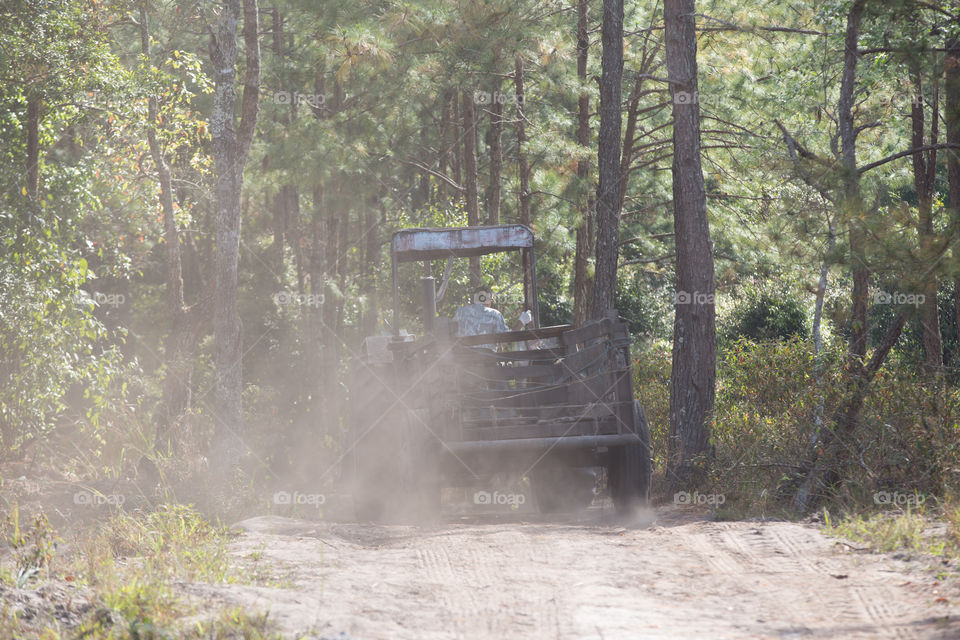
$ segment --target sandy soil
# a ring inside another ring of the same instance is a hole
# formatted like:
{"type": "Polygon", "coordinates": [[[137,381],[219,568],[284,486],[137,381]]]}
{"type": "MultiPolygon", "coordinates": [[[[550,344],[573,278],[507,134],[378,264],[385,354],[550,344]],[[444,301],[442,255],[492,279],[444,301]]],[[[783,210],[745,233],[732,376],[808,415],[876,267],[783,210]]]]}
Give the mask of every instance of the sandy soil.
{"type": "Polygon", "coordinates": [[[354,639],[655,638],[737,639],[772,638],[960,638],[960,598],[955,583],[940,583],[926,558],[870,554],[822,535],[814,525],[782,522],[711,522],[702,514],[668,507],[650,515],[643,523],[626,527],[610,521],[609,512],[590,510],[577,520],[530,520],[535,516],[465,516],[443,524],[419,527],[301,521],[276,517],[253,518],[237,525],[245,533],[232,545],[239,562],[255,553],[289,579],[289,589],[231,585],[179,584],[182,592],[220,604],[270,612],[269,617],[287,637],[354,639]]]}

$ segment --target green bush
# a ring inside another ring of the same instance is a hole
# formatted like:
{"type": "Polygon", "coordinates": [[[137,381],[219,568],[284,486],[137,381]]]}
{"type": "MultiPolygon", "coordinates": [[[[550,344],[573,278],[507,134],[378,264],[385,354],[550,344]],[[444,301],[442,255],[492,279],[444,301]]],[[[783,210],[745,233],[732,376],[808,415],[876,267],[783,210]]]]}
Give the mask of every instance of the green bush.
{"type": "Polygon", "coordinates": [[[644,410],[650,427],[652,451],[655,471],[665,471],[670,420],[669,407],[670,397],[671,347],[669,341],[654,341],[638,340],[630,347],[633,359],[634,391],[644,410]]]}
{"type": "MultiPolygon", "coordinates": [[[[839,340],[826,346],[821,359],[822,377],[819,381],[812,346],[806,341],[796,339],[774,342],[736,341],[718,362],[717,394],[712,432],[716,453],[714,479],[723,489],[729,502],[737,502],[747,511],[787,507],[800,481],[800,465],[809,453],[818,413],[822,416],[822,430],[832,429],[832,418],[844,401],[844,344],[839,340]]],[[[868,392],[853,438],[856,448],[839,469],[841,480],[833,499],[842,503],[872,505],[875,491],[916,492],[935,497],[947,496],[956,491],[956,480],[951,470],[960,466],[960,389],[926,383],[894,357],[879,373],[868,392]]]]}
{"type": "Polygon", "coordinates": [[[80,288],[87,276],[87,263],[71,253],[32,239],[10,235],[0,238],[0,245],[8,252],[6,260],[0,260],[0,458],[19,455],[25,445],[48,434],[67,407],[65,397],[74,385],[83,388],[82,406],[88,410],[86,418],[96,423],[99,408],[105,403],[109,383],[119,367],[119,353],[111,346],[104,346],[108,338],[107,331],[93,315],[94,303],[80,288]]]}
{"type": "Polygon", "coordinates": [[[720,334],[727,341],[733,342],[741,337],[756,341],[773,340],[797,337],[803,338],[808,336],[807,316],[804,302],[795,294],[784,289],[760,289],[748,286],[742,293],[742,297],[734,306],[729,315],[721,321],[720,334]]]}

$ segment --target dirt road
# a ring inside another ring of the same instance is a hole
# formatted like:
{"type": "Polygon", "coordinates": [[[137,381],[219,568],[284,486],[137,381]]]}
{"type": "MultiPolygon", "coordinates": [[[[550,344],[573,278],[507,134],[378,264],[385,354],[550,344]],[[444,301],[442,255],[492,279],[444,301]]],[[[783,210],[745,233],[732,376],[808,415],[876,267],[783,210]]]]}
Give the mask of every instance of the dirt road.
{"type": "Polygon", "coordinates": [[[815,526],[782,522],[709,522],[704,516],[672,508],[657,511],[642,525],[628,528],[611,523],[607,514],[590,514],[576,522],[532,522],[500,517],[468,518],[437,526],[417,527],[311,522],[272,517],[254,518],[237,525],[245,532],[233,545],[238,558],[257,554],[289,579],[290,588],[277,589],[237,586],[179,585],[187,593],[251,609],[266,610],[287,637],[378,639],[632,638],[750,639],[759,638],[960,638],[960,608],[953,601],[955,586],[940,584],[929,570],[929,560],[869,554],[823,536],[815,526]]]}

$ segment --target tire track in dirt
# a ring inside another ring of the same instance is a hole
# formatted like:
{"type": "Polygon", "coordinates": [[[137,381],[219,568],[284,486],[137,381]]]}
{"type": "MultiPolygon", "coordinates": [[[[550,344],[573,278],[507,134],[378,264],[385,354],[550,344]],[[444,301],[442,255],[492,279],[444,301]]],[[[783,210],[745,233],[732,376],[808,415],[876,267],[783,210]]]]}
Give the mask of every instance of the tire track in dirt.
{"type": "Polygon", "coordinates": [[[851,590],[853,596],[852,600],[858,604],[866,619],[884,630],[884,637],[911,640],[918,636],[908,628],[903,626],[902,622],[907,612],[895,604],[895,597],[890,589],[871,587],[856,587],[851,590]]]}
{"type": "MultiPolygon", "coordinates": [[[[782,599],[784,588],[776,588],[770,592],[781,608],[781,613],[796,621],[799,633],[804,630],[801,621],[813,614],[835,621],[838,626],[847,628],[851,637],[893,638],[908,639],[918,636],[902,622],[910,617],[905,609],[897,605],[888,588],[868,585],[853,586],[840,582],[850,579],[850,567],[842,568],[839,555],[833,554],[828,541],[818,532],[808,527],[787,523],[764,523],[750,529],[724,528],[718,538],[745,552],[749,560],[748,570],[767,575],[797,578],[805,574],[816,577],[818,581],[815,589],[806,593],[797,593],[795,599],[782,599]]],[[[860,578],[852,571],[854,582],[860,578]]]]}
{"type": "Polygon", "coordinates": [[[281,519],[255,519],[262,522],[282,521],[273,528],[248,523],[232,550],[238,557],[262,549],[263,561],[294,567],[289,575],[294,586],[283,589],[247,588],[231,585],[188,585],[191,595],[215,594],[218,600],[251,610],[269,608],[285,637],[315,636],[359,639],[410,640],[530,638],[534,640],[705,638],[712,640],[752,640],[758,638],[818,638],[946,640],[960,638],[960,606],[935,604],[929,573],[887,556],[848,553],[811,526],[785,522],[714,522],[662,508],[654,526],[628,527],[611,525],[604,513],[567,522],[523,521],[524,516],[462,519],[458,522],[425,527],[311,523],[311,528],[281,519]]]}
{"type": "Polygon", "coordinates": [[[523,637],[538,629],[557,627],[556,608],[550,601],[550,594],[540,589],[524,590],[521,585],[526,581],[541,582],[543,578],[529,535],[517,532],[490,532],[469,529],[454,538],[449,535],[434,536],[423,541],[426,548],[417,550],[427,579],[433,584],[449,620],[451,635],[458,638],[473,638],[480,627],[485,637],[523,637]]]}

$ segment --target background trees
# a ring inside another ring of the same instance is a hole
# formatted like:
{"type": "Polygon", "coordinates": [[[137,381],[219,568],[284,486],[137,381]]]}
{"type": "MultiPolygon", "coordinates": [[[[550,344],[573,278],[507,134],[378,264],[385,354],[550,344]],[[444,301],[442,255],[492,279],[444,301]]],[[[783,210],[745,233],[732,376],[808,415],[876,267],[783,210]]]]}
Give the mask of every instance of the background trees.
{"type": "MultiPolygon", "coordinates": [[[[759,358],[736,341],[809,340],[817,345],[809,370],[817,401],[805,406],[804,462],[783,481],[791,490],[827,491],[822,471],[841,467],[853,449],[885,371],[921,371],[937,405],[920,407],[921,424],[947,424],[957,361],[957,138],[956,8],[950,3],[799,2],[746,7],[730,3],[486,0],[470,3],[308,2],[102,5],[27,0],[4,7],[0,38],[2,135],[0,224],[0,356],[3,456],[24,456],[53,430],[94,441],[110,429],[121,435],[115,457],[130,473],[144,455],[164,474],[189,476],[203,452],[222,452],[254,474],[333,478],[342,452],[343,369],[368,334],[389,331],[386,246],[393,231],[408,226],[522,222],[538,234],[542,323],[582,322],[613,307],[631,322],[636,350],[670,369],[672,403],[640,381],[650,412],[678,469],[725,441],[711,398],[729,412],[729,386],[714,383],[715,357],[726,377],[731,352],[759,358]],[[838,347],[846,351],[841,398],[828,393],[838,347]],[[823,457],[817,453],[842,424],[853,425],[823,457]]],[[[520,314],[518,274],[491,257],[468,268],[455,264],[440,309],[449,314],[481,277],[496,290],[510,318],[520,314]]],[[[415,318],[418,274],[404,271],[403,316],[415,318]]]]}

